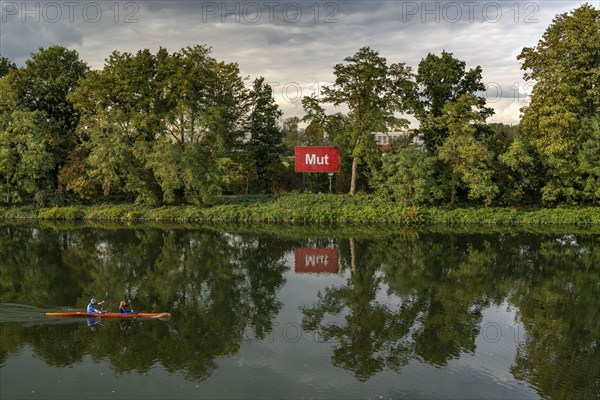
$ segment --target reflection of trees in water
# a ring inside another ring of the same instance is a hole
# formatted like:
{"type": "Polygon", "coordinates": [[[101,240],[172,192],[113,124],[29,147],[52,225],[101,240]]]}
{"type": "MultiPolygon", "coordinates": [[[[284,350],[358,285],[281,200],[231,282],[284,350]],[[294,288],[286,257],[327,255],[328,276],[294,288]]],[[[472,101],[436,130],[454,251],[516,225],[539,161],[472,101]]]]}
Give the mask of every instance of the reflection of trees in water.
{"type": "Polygon", "coordinates": [[[600,398],[600,249],[598,237],[566,236],[558,239],[550,238],[542,243],[536,250],[538,257],[530,263],[529,268],[534,272],[521,276],[514,284],[515,289],[509,299],[518,308],[518,316],[527,334],[518,347],[515,361],[511,371],[516,378],[527,381],[536,388],[541,395],[550,398],[576,398],[587,399],[600,398]]]}
{"type": "MultiPolygon", "coordinates": [[[[600,243],[595,235],[485,234],[410,233],[406,235],[363,235],[355,240],[339,239],[341,270],[349,275],[345,285],[322,290],[315,305],[304,309],[303,329],[318,332],[320,339],[337,341],[332,350],[332,363],[353,372],[358,379],[366,380],[384,369],[399,371],[412,359],[441,367],[466,352],[474,352],[483,309],[506,302],[516,307],[519,322],[526,331],[511,369],[514,376],[530,383],[546,398],[594,398],[599,391],[600,295],[600,243]],[[388,302],[377,301],[385,292],[392,299],[388,302]]],[[[272,321],[281,308],[275,293],[285,284],[283,256],[300,244],[286,230],[283,241],[274,232],[256,237],[252,232],[235,235],[198,230],[156,229],[100,229],[85,227],[74,231],[1,225],[0,238],[0,302],[45,306],[84,307],[90,295],[101,297],[108,290],[108,303],[114,311],[125,288],[131,289],[135,309],[147,311],[174,310],[171,321],[134,321],[124,329],[114,321],[103,322],[95,332],[83,323],[25,325],[13,323],[0,323],[0,366],[9,355],[27,346],[50,365],[65,366],[80,362],[85,355],[109,361],[114,371],[145,373],[158,362],[171,372],[183,371],[190,379],[201,380],[212,374],[218,357],[235,354],[244,340],[244,333],[251,329],[260,339],[272,330],[272,321]]],[[[331,239],[310,240],[310,245],[332,247],[331,239]]]]}
{"type": "Polygon", "coordinates": [[[52,285],[60,274],[60,268],[74,270],[81,280],[69,281],[71,298],[79,298],[76,304],[70,303],[65,305],[83,308],[90,296],[109,291],[108,304],[115,310],[125,287],[132,287],[134,307],[139,310],[175,310],[169,323],[158,321],[136,321],[124,330],[112,321],[105,321],[93,331],[86,324],[44,325],[24,326],[13,332],[17,325],[1,324],[2,332],[20,338],[13,343],[2,341],[0,354],[15,350],[26,344],[51,365],[66,365],[79,362],[86,353],[97,359],[109,359],[114,369],[120,372],[131,371],[146,372],[158,361],[169,371],[183,370],[190,379],[204,379],[216,368],[215,357],[233,354],[237,351],[247,329],[252,329],[259,339],[272,329],[272,320],[282,306],[276,299],[276,292],[284,283],[283,272],[287,270],[282,258],[289,246],[254,237],[223,235],[198,231],[126,230],[108,231],[91,229],[63,232],[41,230],[32,235],[32,229],[20,228],[10,238],[16,251],[6,251],[2,268],[3,288],[1,301],[47,306],[66,303],[53,302],[55,298],[65,299],[65,283],[52,285]],[[51,249],[57,268],[49,268],[39,256],[47,246],[51,249]],[[35,286],[46,294],[41,298],[20,289],[35,286]]]}
{"type": "Polygon", "coordinates": [[[411,359],[418,358],[435,365],[445,365],[448,359],[460,356],[462,351],[473,351],[482,309],[490,303],[480,290],[463,291],[467,276],[460,267],[473,252],[464,252],[447,243],[425,243],[418,241],[355,242],[350,240],[350,274],[346,286],[335,288],[326,288],[319,296],[317,304],[313,307],[304,309],[304,329],[317,331],[327,340],[335,339],[339,344],[334,348],[333,363],[354,372],[358,379],[365,380],[386,367],[397,371],[411,359]],[[398,297],[398,306],[390,306],[376,301],[376,296],[382,290],[383,284],[387,286],[388,294],[398,297]],[[324,323],[326,314],[343,318],[343,322],[324,323]],[[353,256],[356,265],[352,266],[353,256]]]}
{"type": "Polygon", "coordinates": [[[600,315],[600,251],[594,237],[582,235],[566,244],[560,238],[535,235],[498,235],[494,237],[423,234],[415,240],[358,241],[342,247],[342,265],[350,271],[346,286],[329,287],[319,294],[317,304],[303,309],[303,329],[315,331],[326,340],[335,340],[332,358],[334,364],[354,372],[358,379],[365,380],[385,368],[397,371],[412,358],[434,365],[445,365],[450,359],[460,357],[463,352],[474,352],[483,309],[491,305],[500,305],[506,300],[517,307],[519,320],[528,333],[519,347],[517,357],[511,370],[516,377],[532,384],[545,396],[563,398],[575,393],[577,397],[588,398],[598,393],[599,371],[600,315]],[[385,288],[388,295],[398,297],[391,305],[378,303],[375,296],[385,288]],[[578,364],[587,370],[581,371],[578,364]]]}

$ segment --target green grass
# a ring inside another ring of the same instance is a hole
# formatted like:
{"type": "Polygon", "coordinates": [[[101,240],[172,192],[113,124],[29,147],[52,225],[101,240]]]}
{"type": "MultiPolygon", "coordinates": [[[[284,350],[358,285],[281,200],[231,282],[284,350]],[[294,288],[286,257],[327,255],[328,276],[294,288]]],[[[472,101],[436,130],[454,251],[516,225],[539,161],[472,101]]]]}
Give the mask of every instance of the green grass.
{"type": "Polygon", "coordinates": [[[509,225],[532,224],[536,225],[559,224],[600,224],[600,209],[596,207],[566,208],[465,207],[430,207],[404,206],[377,197],[366,195],[347,196],[349,195],[291,193],[277,196],[251,196],[223,197],[211,206],[166,206],[153,208],[127,204],[75,205],[47,208],[40,208],[30,205],[0,207],[0,218],[7,219],[130,221],[201,222],[235,223],[250,224],[257,223],[280,224],[318,224],[322,225],[341,224],[397,224],[406,225],[429,224],[470,224],[509,225]]]}

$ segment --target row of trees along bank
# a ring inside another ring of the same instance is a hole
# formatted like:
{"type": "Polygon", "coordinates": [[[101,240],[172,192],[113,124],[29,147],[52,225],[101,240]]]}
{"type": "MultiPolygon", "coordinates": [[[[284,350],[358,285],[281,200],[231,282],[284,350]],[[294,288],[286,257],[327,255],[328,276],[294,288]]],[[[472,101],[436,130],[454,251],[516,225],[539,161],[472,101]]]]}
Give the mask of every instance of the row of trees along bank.
{"type": "Polygon", "coordinates": [[[304,189],[328,191],[327,176],[315,174],[304,176],[294,173],[292,153],[295,145],[335,145],[341,149],[341,172],[335,176],[335,192],[370,192],[403,204],[445,204],[458,202],[490,205],[569,204],[597,204],[600,196],[600,11],[587,4],[556,17],[536,46],[524,48],[519,56],[526,79],[535,82],[530,100],[517,127],[485,123],[494,111],[486,105],[481,67],[471,68],[448,52],[426,55],[414,70],[404,63],[390,63],[376,51],[365,46],[333,68],[335,82],[323,90],[323,96],[303,98],[304,116],[284,119],[262,76],[247,85],[236,64],[215,60],[207,46],[192,46],[170,54],[164,47],[155,53],[142,49],[135,54],[114,52],[108,57],[102,70],[91,70],[76,51],[57,46],[39,50],[19,69],[6,58],[0,58],[0,200],[5,203],[36,202],[43,205],[71,201],[118,200],[150,205],[171,204],[206,204],[218,194],[273,193],[304,189]],[[372,134],[408,128],[407,114],[419,120],[419,128],[412,132],[419,140],[396,141],[391,151],[382,156],[372,134]],[[348,113],[327,114],[328,105],[347,107],[348,113]]]}

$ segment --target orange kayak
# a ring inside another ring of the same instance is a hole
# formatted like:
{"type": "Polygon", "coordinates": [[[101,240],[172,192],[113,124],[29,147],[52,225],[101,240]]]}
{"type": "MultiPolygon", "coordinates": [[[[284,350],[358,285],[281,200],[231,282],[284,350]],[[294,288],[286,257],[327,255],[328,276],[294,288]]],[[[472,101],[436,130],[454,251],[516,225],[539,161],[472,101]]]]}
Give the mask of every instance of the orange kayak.
{"type": "Polygon", "coordinates": [[[136,312],[120,313],[104,312],[106,313],[96,313],[92,314],[84,312],[47,312],[45,313],[47,316],[58,317],[75,317],[98,318],[114,318],[121,319],[144,318],[168,318],[172,315],[169,313],[141,313],[136,312]]]}

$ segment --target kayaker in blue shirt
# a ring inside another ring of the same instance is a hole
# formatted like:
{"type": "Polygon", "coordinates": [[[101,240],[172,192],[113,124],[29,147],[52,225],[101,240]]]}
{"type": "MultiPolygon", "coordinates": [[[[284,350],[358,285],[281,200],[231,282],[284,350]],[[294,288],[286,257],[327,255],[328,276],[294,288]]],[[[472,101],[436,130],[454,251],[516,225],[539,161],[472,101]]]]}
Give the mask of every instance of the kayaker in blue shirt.
{"type": "Polygon", "coordinates": [[[100,314],[103,312],[102,311],[94,309],[98,306],[104,303],[104,300],[98,303],[96,299],[95,298],[91,298],[93,299],[90,299],[90,302],[87,307],[87,313],[90,314],[100,314]]]}

